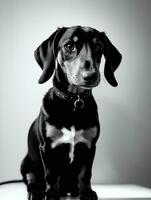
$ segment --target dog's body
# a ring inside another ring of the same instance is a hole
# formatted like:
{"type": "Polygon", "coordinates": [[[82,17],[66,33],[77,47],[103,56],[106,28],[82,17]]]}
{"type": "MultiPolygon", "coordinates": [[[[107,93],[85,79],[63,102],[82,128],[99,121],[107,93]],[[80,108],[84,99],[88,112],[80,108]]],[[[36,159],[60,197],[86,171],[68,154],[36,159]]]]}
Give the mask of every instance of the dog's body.
{"type": "Polygon", "coordinates": [[[117,84],[113,73],[121,62],[121,55],[111,43],[104,33],[88,27],[74,26],[76,27],[63,28],[59,29],[55,32],[45,41],[39,46],[35,52],[35,58],[43,70],[43,73],[39,80],[39,83],[44,83],[51,77],[54,71],[53,87],[48,91],[43,100],[43,103],[39,115],[32,125],[29,132],[28,139],[28,152],[22,163],[21,170],[24,181],[27,186],[29,196],[29,200],[42,200],[59,199],[60,196],[65,196],[69,194],[72,196],[80,196],[81,200],[97,199],[97,194],[91,189],[91,180],[92,166],[95,154],[96,142],[99,136],[100,128],[96,103],[92,95],[92,88],[98,85],[100,81],[100,76],[99,69],[102,53],[105,57],[106,61],[104,74],[106,78],[111,85],[116,86],[117,84]]]}

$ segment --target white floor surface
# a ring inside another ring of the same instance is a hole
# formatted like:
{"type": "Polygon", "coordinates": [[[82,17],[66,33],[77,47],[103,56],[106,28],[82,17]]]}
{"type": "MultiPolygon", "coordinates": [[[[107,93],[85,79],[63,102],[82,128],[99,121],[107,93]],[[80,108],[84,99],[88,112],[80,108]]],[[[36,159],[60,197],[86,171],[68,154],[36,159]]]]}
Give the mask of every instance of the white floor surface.
{"type": "MultiPolygon", "coordinates": [[[[147,199],[151,200],[151,189],[147,188],[137,185],[93,185],[93,188],[97,193],[100,200],[105,199],[128,199],[147,199]]],[[[19,183],[15,184],[11,184],[1,185],[0,188],[0,200],[27,200],[27,196],[26,189],[25,185],[22,183],[19,183]]]]}

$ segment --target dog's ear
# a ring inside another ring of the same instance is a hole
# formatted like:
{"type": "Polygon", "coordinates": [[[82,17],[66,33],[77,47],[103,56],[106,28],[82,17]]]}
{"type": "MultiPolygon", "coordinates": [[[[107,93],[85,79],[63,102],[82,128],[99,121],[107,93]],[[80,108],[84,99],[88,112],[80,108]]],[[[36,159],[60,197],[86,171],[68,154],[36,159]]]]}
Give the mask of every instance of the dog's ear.
{"type": "Polygon", "coordinates": [[[103,42],[104,48],[104,52],[103,52],[106,62],[105,60],[104,73],[106,79],[109,83],[111,85],[115,87],[118,85],[118,84],[115,78],[114,73],[116,69],[117,69],[121,62],[122,56],[112,43],[111,43],[109,39],[103,31],[101,34],[101,41],[103,42]]]}
{"type": "Polygon", "coordinates": [[[58,44],[58,43],[63,33],[65,28],[59,28],[47,39],[36,49],[34,53],[35,57],[36,60],[38,64],[39,64],[43,71],[41,77],[40,77],[38,82],[41,84],[46,82],[52,75],[54,71],[55,67],[55,61],[57,54],[58,48],[57,50],[58,44]]]}

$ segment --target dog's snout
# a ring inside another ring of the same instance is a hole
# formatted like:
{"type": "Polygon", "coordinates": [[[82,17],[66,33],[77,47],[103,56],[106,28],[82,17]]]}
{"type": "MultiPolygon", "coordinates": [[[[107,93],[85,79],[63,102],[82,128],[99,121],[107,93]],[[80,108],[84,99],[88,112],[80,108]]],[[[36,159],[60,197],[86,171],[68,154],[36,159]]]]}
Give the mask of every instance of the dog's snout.
{"type": "Polygon", "coordinates": [[[83,77],[85,82],[89,84],[92,84],[96,81],[97,77],[97,73],[96,72],[92,72],[92,73],[85,74],[83,77]]]}

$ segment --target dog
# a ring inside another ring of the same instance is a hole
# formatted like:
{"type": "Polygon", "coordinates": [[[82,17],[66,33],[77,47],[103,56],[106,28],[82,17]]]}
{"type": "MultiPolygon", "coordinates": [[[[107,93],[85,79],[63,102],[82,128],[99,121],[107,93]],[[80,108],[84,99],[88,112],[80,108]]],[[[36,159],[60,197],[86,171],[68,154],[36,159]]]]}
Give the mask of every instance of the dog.
{"type": "Polygon", "coordinates": [[[116,87],[118,84],[115,78],[114,73],[121,61],[122,56],[108,38],[105,33],[89,27],[76,26],[59,28],[35,50],[35,58],[43,71],[39,81],[40,84],[44,83],[50,79],[53,74],[53,86],[44,96],[39,115],[31,125],[28,136],[28,152],[21,164],[21,173],[24,181],[27,186],[28,196],[28,200],[57,200],[61,197],[69,196],[74,197],[78,197],[82,200],[98,200],[96,192],[92,190],[91,184],[92,168],[96,147],[96,143],[98,139],[100,131],[100,126],[97,108],[97,105],[92,94],[92,89],[100,84],[101,78],[99,67],[101,62],[102,54],[105,58],[104,75],[110,85],[116,87]]]}

